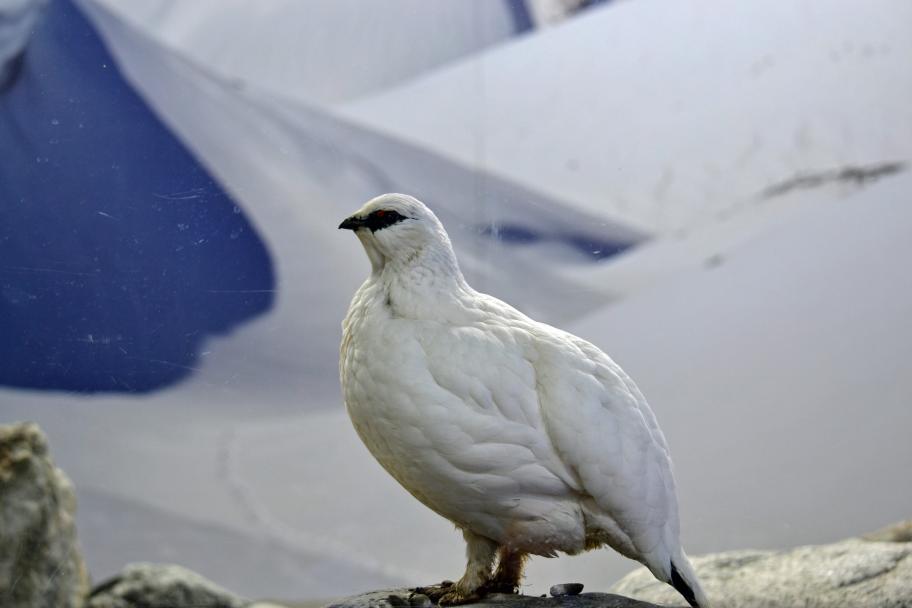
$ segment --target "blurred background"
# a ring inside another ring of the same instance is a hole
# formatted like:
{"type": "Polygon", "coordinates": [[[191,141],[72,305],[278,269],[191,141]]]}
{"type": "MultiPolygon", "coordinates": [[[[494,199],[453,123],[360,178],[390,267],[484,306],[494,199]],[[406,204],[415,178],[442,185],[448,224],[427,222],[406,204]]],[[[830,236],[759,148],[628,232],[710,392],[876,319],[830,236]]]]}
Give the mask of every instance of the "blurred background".
{"type": "MultiPolygon", "coordinates": [[[[776,548],[837,540],[911,515],[912,393],[912,4],[904,0],[682,1],[482,0],[263,0],[0,0],[0,422],[35,419],[49,435],[54,457],[77,485],[79,535],[93,579],[102,581],[131,560],[179,562],[244,595],[305,600],[339,597],[384,586],[426,584],[461,574],[464,542],[453,528],[398,487],[361,446],[344,412],[336,373],[341,318],[370,266],[358,242],[335,226],[367,199],[390,190],[416,195],[435,210],[448,229],[469,282],[542,320],[579,334],[606,350],[637,380],[655,410],[675,456],[685,545],[691,554],[738,548],[776,548]]],[[[602,591],[636,565],[607,550],[572,558],[533,559],[523,591],[536,594],[571,580],[602,591]]]]}

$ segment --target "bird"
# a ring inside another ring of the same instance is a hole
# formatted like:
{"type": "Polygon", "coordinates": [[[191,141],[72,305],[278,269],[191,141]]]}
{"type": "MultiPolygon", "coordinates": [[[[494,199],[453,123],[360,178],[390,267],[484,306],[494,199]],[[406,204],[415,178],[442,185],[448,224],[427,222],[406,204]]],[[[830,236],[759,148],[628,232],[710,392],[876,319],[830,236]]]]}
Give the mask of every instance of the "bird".
{"type": "Polygon", "coordinates": [[[528,557],[570,555],[607,546],[647,567],[657,579],[673,586],[694,608],[711,606],[681,545],[675,482],[667,443],[644,396],[628,375],[604,352],[586,340],[531,318],[503,301],[472,289],[462,275],[449,236],[435,214],[417,198],[392,192],[371,199],[338,226],[357,235],[371,264],[371,273],[355,293],[341,327],[340,378],[345,407],[357,434],[380,465],[421,503],[456,525],[465,539],[467,566],[459,580],[414,588],[442,606],[472,603],[493,592],[517,593],[528,557]]]}

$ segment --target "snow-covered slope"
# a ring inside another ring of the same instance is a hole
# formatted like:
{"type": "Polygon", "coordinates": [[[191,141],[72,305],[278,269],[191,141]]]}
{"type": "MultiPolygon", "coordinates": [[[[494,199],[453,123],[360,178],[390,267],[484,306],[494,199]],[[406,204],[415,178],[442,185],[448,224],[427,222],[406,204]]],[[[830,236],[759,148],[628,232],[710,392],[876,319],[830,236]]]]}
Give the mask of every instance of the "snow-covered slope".
{"type": "Polygon", "coordinates": [[[389,587],[401,581],[329,556],[317,547],[302,545],[291,546],[265,534],[259,529],[249,530],[227,527],[204,520],[189,518],[95,488],[87,487],[79,489],[79,508],[77,522],[81,547],[94,581],[99,583],[122,570],[125,563],[142,562],[177,563],[218,581],[233,590],[262,597],[295,599],[304,588],[312,598],[331,598],[347,592],[357,593],[366,587],[375,588],[389,587]]]}
{"type": "Polygon", "coordinates": [[[140,31],[188,57],[191,61],[232,81],[238,88],[250,85],[311,102],[333,103],[383,88],[513,36],[520,30],[516,9],[507,0],[444,0],[430,3],[419,0],[398,0],[394,2],[364,2],[360,0],[275,0],[252,2],[245,0],[130,0],[96,0],[140,31]]]}
{"type": "Polygon", "coordinates": [[[601,7],[551,29],[491,49],[397,87],[342,105],[338,113],[359,123],[409,141],[474,168],[523,183],[532,190],[563,199],[591,213],[662,236],[699,226],[717,218],[753,212],[752,198],[771,185],[803,172],[912,159],[912,4],[903,0],[814,0],[803,2],[740,2],[636,0],[601,7]]]}
{"type": "MultiPolygon", "coordinates": [[[[243,206],[270,249],[279,279],[272,313],[206,344],[208,353],[185,383],[144,396],[87,397],[0,389],[0,420],[32,418],[47,428],[56,460],[82,489],[82,529],[97,578],[131,558],[188,559],[210,577],[244,594],[310,598],[389,584],[423,584],[459,573],[464,544],[449,524],[417,503],[380,469],[360,444],[343,411],[335,378],[339,319],[368,266],[357,242],[334,229],[341,217],[381,190],[417,193],[440,211],[474,284],[589,339],[607,350],[637,379],[656,411],[672,447],[681,489],[684,538],[691,553],[752,545],[772,547],[829,540],[908,516],[909,393],[911,285],[905,269],[912,253],[912,178],[903,170],[862,188],[831,185],[765,198],[759,193],[797,173],[909,158],[908,8],[896,2],[716,3],[639,0],[589,12],[576,20],[443,74],[410,86],[406,111],[380,96],[339,116],[250,87],[238,89],[111,12],[109,0],[81,0],[139,91],[243,206]],[[603,267],[566,261],[568,237],[588,233],[592,242],[640,242],[647,232],[668,236],[603,267]],[[516,224],[545,238],[521,247],[485,237],[484,228],[516,224]],[[99,519],[128,512],[137,518],[114,520],[117,542],[99,519]],[[637,35],[653,43],[629,60],[637,35]],[[772,48],[772,64],[752,52],[772,48]],[[731,210],[736,219],[707,221],[731,210]]],[[[532,563],[526,592],[543,593],[551,583],[579,580],[590,590],[605,590],[633,564],[607,551],[532,563]]]]}
{"type": "Polygon", "coordinates": [[[238,206],[123,79],[91,26],[69,0],[55,0],[41,18],[7,87],[0,86],[0,250],[0,385],[43,390],[149,392],[187,378],[206,355],[202,345],[207,336],[223,334],[271,308],[275,283],[267,248],[238,206]]]}
{"type": "Polygon", "coordinates": [[[30,32],[39,18],[48,0],[0,0],[0,92],[5,88],[16,69],[16,64],[20,59],[28,40],[30,32]]]}
{"type": "MultiPolygon", "coordinates": [[[[478,283],[534,313],[559,321],[592,310],[615,296],[607,289],[593,287],[582,280],[564,282],[562,260],[580,249],[601,250],[626,247],[643,239],[641,233],[563,204],[561,200],[538,195],[516,183],[477,174],[436,155],[339,120],[314,107],[276,97],[258,90],[237,91],[228,83],[153,40],[101,4],[86,0],[81,3],[93,18],[123,70],[163,119],[244,207],[271,246],[281,284],[271,322],[286,327],[301,326],[303,354],[275,352],[276,366],[285,367],[293,360],[325,377],[336,355],[338,326],[325,322],[344,311],[353,290],[366,275],[368,266],[357,244],[338,235],[337,222],[379,191],[410,191],[430,204],[448,227],[465,270],[478,283]],[[503,239],[491,238],[489,231],[517,226],[520,232],[536,241],[529,247],[517,247],[503,239]],[[297,313],[300,301],[307,301],[312,314],[303,320],[297,313]],[[552,290],[558,286],[577,295],[571,303],[552,290]]],[[[580,258],[592,260],[591,252],[580,258]]]]}
{"type": "Polygon", "coordinates": [[[912,175],[906,172],[827,206],[799,213],[797,218],[732,251],[715,266],[696,270],[569,326],[611,352],[642,386],[666,432],[677,466],[685,521],[684,534],[694,552],[720,547],[775,547],[829,539],[908,516],[912,490],[904,470],[912,460],[912,445],[903,438],[912,421],[908,400],[912,390],[912,376],[906,372],[912,356],[912,328],[907,321],[912,299],[907,262],[912,258],[912,175]]]}
{"type": "Polygon", "coordinates": [[[723,214],[693,228],[677,230],[674,234],[652,239],[595,267],[567,267],[564,275],[577,278],[590,284],[610,286],[615,294],[636,294],[682,276],[692,276],[693,271],[718,265],[747,243],[769,232],[793,222],[796,216],[810,217],[814,213],[852,197],[878,182],[891,180],[909,170],[910,163],[880,163],[868,166],[844,167],[836,170],[811,173],[781,183],[746,201],[744,212],[723,214]]]}

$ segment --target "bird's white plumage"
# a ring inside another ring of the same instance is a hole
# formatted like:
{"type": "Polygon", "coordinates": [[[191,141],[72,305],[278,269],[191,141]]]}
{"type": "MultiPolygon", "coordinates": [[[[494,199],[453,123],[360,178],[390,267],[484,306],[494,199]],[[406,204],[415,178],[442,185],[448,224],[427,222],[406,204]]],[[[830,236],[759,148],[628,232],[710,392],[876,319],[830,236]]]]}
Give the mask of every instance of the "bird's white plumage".
{"type": "Polygon", "coordinates": [[[376,210],[394,210],[406,219],[374,231],[366,227],[356,231],[372,262],[373,272],[356,294],[344,323],[340,363],[344,399],[356,430],[373,455],[415,498],[464,529],[517,552],[551,556],[558,552],[575,553],[605,543],[648,566],[660,579],[670,582],[672,562],[701,593],[678,541],[678,518],[673,475],[666,442],[647,403],[631,379],[602,350],[575,336],[531,319],[500,300],[473,290],[462,278],[447,236],[436,217],[416,199],[402,195],[384,195],[367,203],[354,217],[367,218],[376,210]]]}

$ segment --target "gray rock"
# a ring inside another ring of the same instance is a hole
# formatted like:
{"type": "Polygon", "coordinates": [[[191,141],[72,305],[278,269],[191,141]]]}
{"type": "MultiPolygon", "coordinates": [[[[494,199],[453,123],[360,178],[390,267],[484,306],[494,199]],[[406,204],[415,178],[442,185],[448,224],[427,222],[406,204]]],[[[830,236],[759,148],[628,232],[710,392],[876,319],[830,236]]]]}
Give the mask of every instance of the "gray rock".
{"type": "Polygon", "coordinates": [[[181,566],[138,563],[129,565],[116,577],[98,586],[93,590],[86,608],[243,608],[248,602],[199,575],[181,566]]]}
{"type": "MultiPolygon", "coordinates": [[[[478,603],[468,606],[495,608],[660,608],[652,604],[606,593],[587,593],[578,595],[566,595],[550,598],[543,598],[523,595],[493,594],[478,603]]],[[[409,605],[410,590],[406,589],[393,589],[367,593],[342,600],[326,606],[326,608],[398,608],[409,605]]]]}
{"type": "Polygon", "coordinates": [[[78,608],[83,604],[89,585],[87,573],[78,547],[74,519],[76,506],[72,485],[60,469],[55,467],[49,457],[47,440],[35,424],[25,423],[0,426],[0,606],[42,608],[78,608]]]}
{"type": "MultiPolygon", "coordinates": [[[[705,590],[714,605],[729,608],[912,608],[912,542],[874,542],[861,539],[851,539],[829,545],[807,546],[785,551],[735,551],[699,557],[692,560],[705,590]]],[[[626,576],[612,587],[612,591],[647,601],[677,605],[683,605],[681,598],[673,589],[657,581],[644,567],[626,576]]]]}

